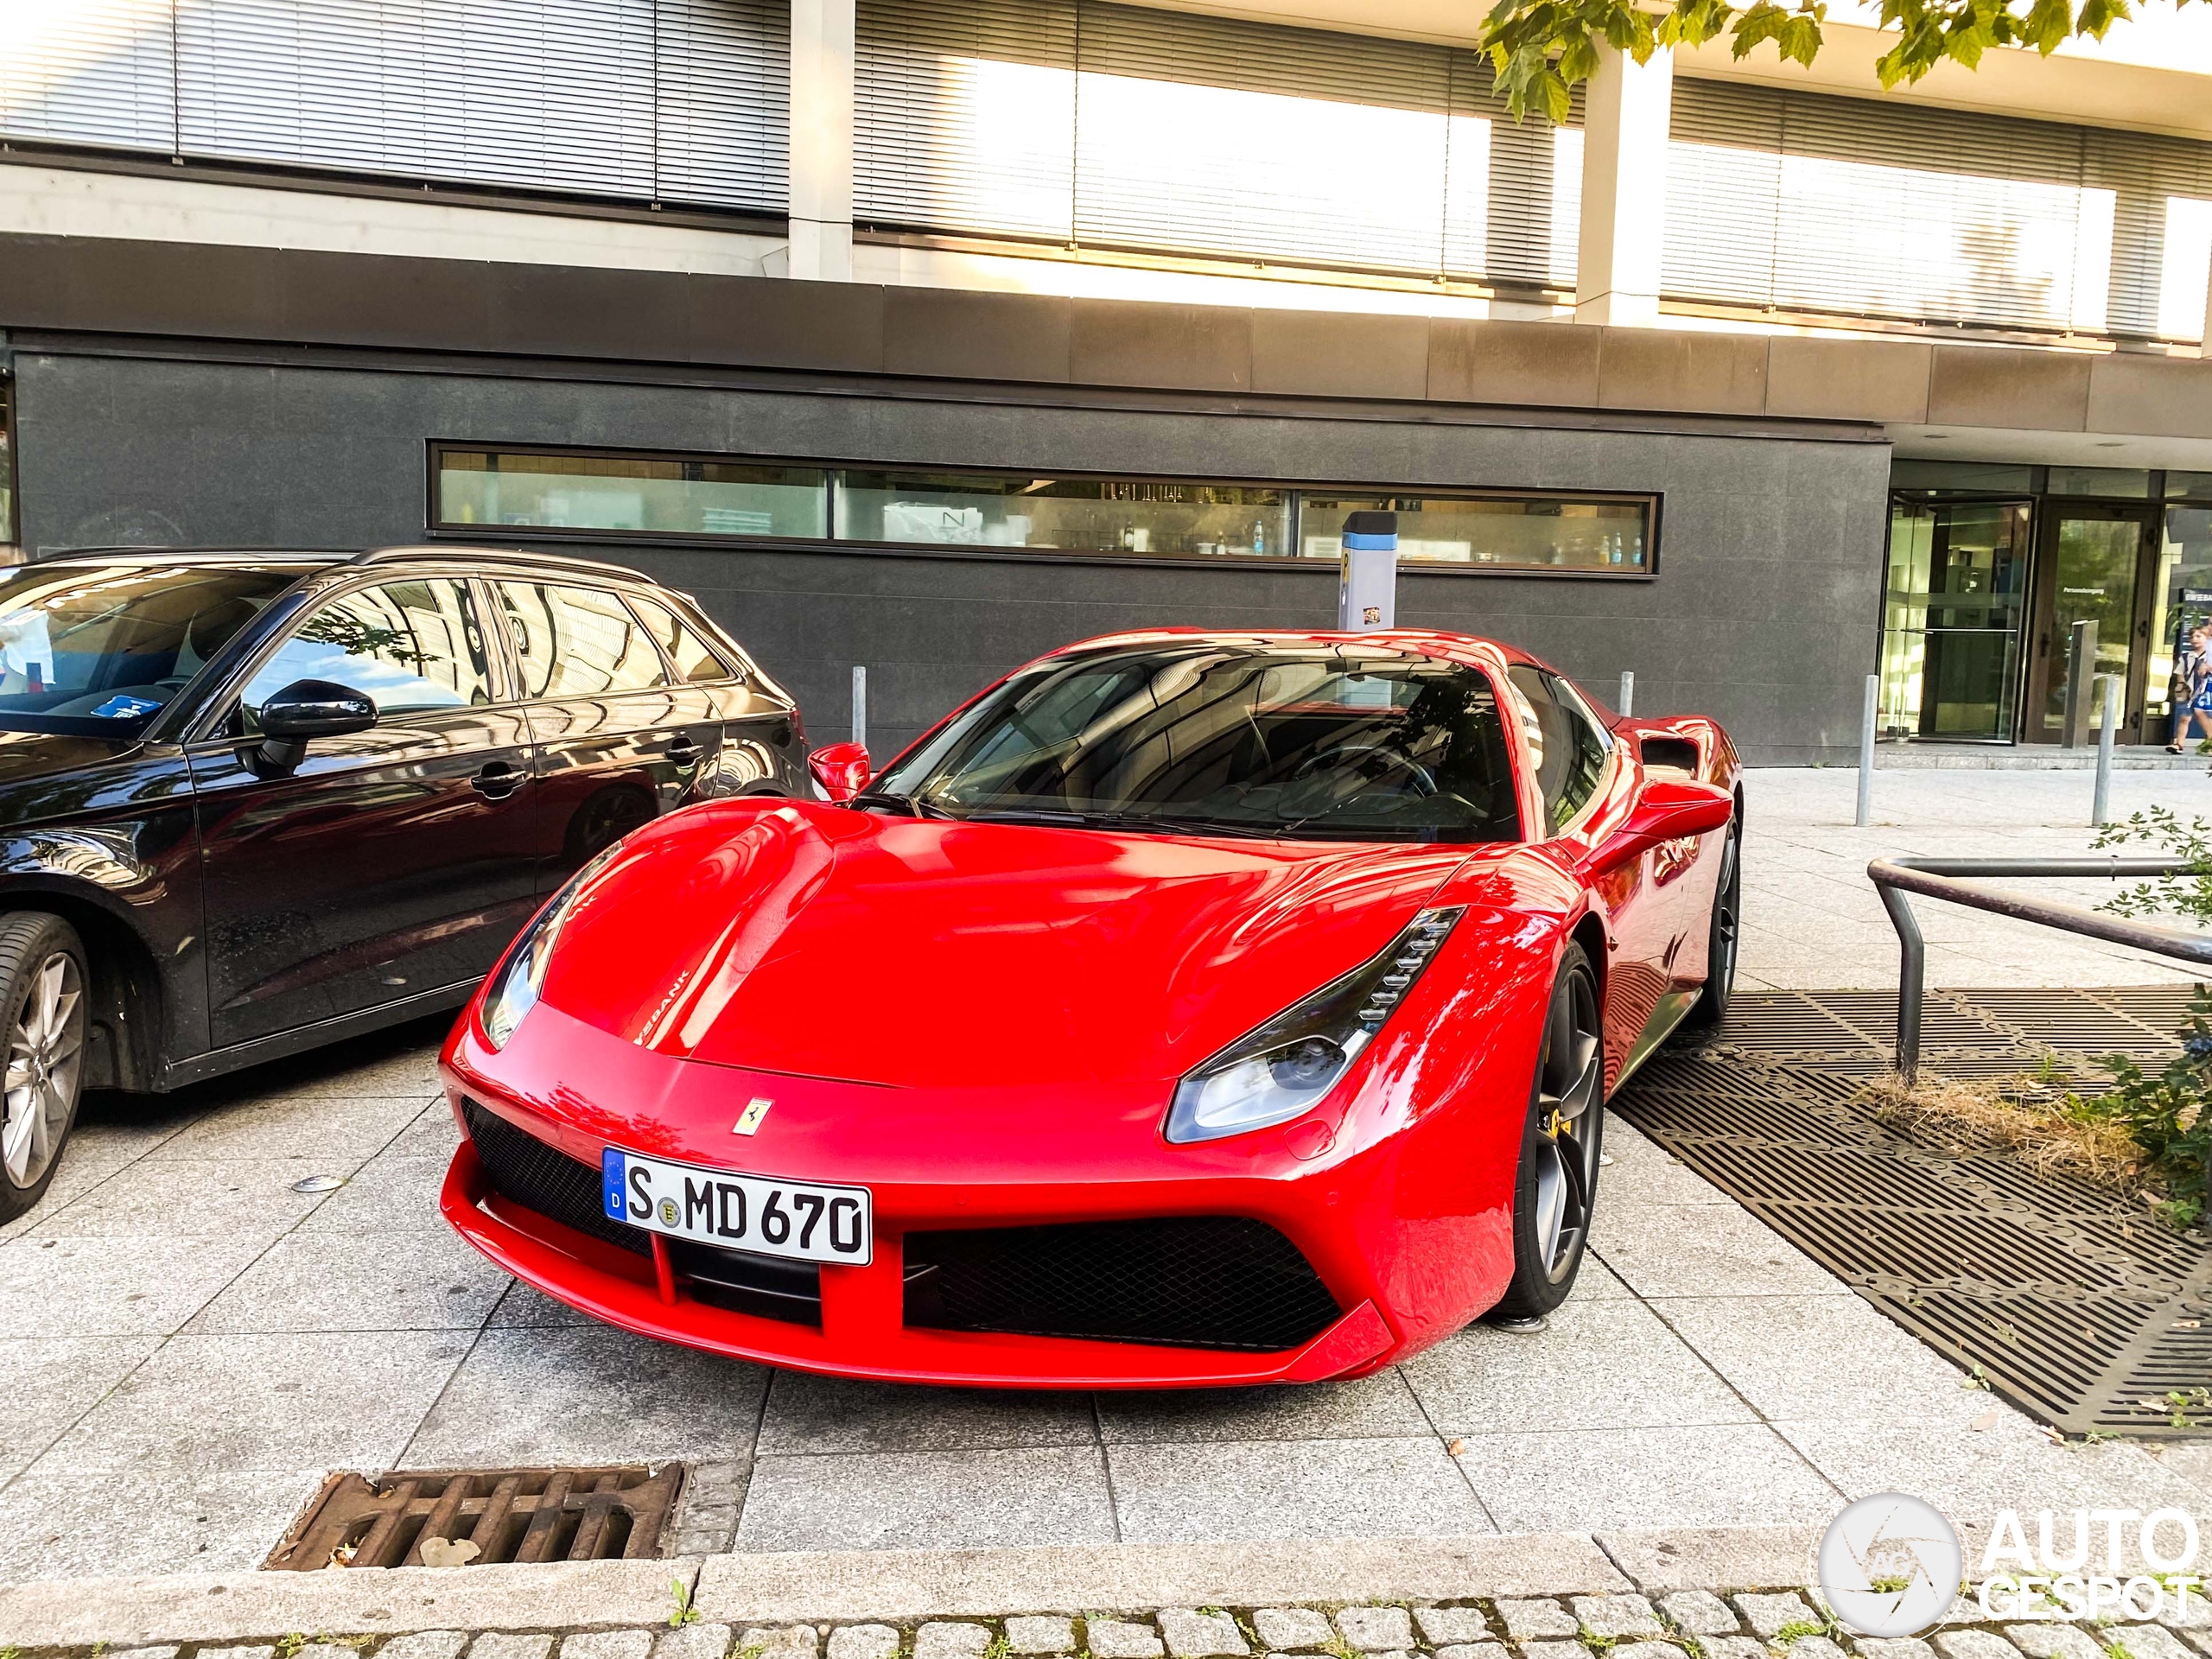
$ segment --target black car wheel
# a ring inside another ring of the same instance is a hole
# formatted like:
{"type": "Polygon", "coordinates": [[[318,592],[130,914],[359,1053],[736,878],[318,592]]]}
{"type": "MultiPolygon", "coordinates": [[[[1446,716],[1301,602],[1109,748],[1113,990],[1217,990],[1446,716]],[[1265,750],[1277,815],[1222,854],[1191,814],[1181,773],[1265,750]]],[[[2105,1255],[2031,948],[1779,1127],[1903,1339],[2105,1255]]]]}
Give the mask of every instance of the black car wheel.
{"type": "Polygon", "coordinates": [[[52,1178],[76,1112],[80,1091],[86,1023],[84,989],[87,978],[85,950],[73,928],[56,916],[19,912],[0,918],[0,1012],[4,1014],[8,1046],[3,1084],[0,1084],[0,1222],[17,1217],[38,1201],[52,1178]]]}
{"type": "Polygon", "coordinates": [[[1587,1247],[1599,1166],[1605,1096],[1602,1028],[1595,976],[1580,945],[1570,945],[1563,958],[1552,996],[1521,1147],[1513,1211],[1514,1271],[1508,1288],[1491,1316],[1511,1321],[1541,1318],[1567,1299],[1587,1247]]]}
{"type": "Polygon", "coordinates": [[[1723,844],[1722,861],[1709,919],[1707,981],[1699,998],[1684,1020],[1685,1026],[1702,1028],[1718,1026],[1724,1020],[1732,995],[1738,949],[1740,925],[1740,829],[1732,823],[1723,844]]]}

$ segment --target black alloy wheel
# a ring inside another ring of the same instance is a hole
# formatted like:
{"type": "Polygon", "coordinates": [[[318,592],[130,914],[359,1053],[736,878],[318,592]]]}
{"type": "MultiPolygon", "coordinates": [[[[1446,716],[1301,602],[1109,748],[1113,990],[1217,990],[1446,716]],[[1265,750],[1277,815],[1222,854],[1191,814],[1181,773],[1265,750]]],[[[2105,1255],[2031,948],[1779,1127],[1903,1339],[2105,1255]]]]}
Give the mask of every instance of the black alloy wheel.
{"type": "Polygon", "coordinates": [[[1732,823],[1723,844],[1722,861],[1709,920],[1707,981],[1698,1000],[1684,1020],[1684,1025],[1702,1029],[1718,1026],[1725,1020],[1732,992],[1739,945],[1741,883],[1740,867],[1740,829],[1732,823]]]}
{"type": "Polygon", "coordinates": [[[1506,1321],[1541,1319],[1567,1298],[1585,1256],[1594,1210],[1604,1122],[1604,1058],[1596,976],[1580,945],[1568,946],[1552,995],[1522,1144],[1513,1215],[1514,1268],[1510,1286],[1490,1317],[1506,1321]]]}
{"type": "Polygon", "coordinates": [[[79,1107],[87,1020],[86,1003],[86,960],[76,931],[60,918],[35,912],[0,916],[0,1015],[3,1015],[7,1045],[4,1082],[0,1084],[0,1222],[22,1215],[39,1200],[52,1179],[79,1107]]]}

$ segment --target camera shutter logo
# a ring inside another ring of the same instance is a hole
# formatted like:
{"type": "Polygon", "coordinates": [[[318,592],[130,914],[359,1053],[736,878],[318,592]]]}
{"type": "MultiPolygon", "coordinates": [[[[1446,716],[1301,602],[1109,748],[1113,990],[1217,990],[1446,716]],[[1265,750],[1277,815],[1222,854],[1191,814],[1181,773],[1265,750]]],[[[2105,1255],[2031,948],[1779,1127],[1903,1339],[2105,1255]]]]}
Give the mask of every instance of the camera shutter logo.
{"type": "Polygon", "coordinates": [[[1962,1555],[1955,1531],[1938,1509],[1919,1498],[1898,1492],[1862,1497],[1846,1507],[1830,1523],[1820,1544],[1816,1560],[1817,1578],[1828,1605],[1841,1623],[1858,1634],[1873,1637],[1900,1637],[1916,1634],[1938,1621],[1953,1606],[1962,1581],[1962,1555]]]}

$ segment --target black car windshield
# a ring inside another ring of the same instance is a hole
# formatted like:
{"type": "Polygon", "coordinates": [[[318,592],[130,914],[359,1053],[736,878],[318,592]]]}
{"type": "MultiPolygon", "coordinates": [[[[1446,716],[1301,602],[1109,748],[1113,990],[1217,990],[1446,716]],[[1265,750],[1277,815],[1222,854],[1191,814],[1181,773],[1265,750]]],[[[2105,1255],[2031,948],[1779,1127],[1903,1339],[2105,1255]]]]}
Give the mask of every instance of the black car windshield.
{"type": "Polygon", "coordinates": [[[0,729],[133,737],[242,626],[302,575],[307,567],[72,563],[21,568],[0,581],[0,729]]]}
{"type": "Polygon", "coordinates": [[[1478,842],[1517,841],[1521,831],[1507,742],[1490,680],[1471,666],[1369,646],[1189,639],[1110,647],[1054,658],[1011,677],[874,780],[859,804],[925,816],[1147,830],[1330,839],[1478,842]]]}

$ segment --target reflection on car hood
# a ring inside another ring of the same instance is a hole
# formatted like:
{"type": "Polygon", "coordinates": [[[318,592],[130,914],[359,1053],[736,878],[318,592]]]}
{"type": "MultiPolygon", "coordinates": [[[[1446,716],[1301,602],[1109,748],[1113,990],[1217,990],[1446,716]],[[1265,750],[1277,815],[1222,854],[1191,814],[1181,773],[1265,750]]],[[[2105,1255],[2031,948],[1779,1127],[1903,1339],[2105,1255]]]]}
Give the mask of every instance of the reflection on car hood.
{"type": "Polygon", "coordinates": [[[801,803],[731,802],[691,809],[638,832],[569,913],[543,991],[550,1005],[645,1047],[718,1064],[913,1088],[1176,1077],[1275,1012],[1383,949],[1470,853],[1469,848],[1220,841],[884,817],[801,803]]]}
{"type": "Polygon", "coordinates": [[[67,795],[57,798],[44,782],[65,774],[88,772],[129,755],[137,745],[137,739],[114,740],[0,729],[0,826],[46,817],[79,804],[67,795]]]}

